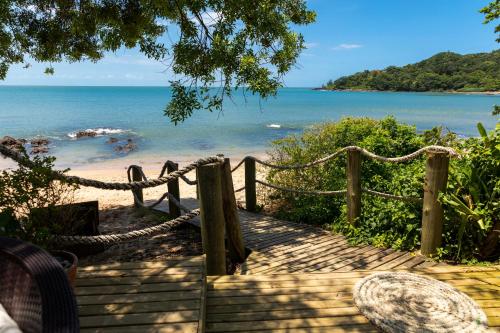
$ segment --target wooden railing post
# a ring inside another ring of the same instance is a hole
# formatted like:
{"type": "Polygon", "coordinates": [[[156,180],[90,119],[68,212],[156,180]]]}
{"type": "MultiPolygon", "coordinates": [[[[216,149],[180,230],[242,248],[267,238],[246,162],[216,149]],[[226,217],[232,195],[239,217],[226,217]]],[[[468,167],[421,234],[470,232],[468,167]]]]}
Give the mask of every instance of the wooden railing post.
{"type": "Polygon", "coordinates": [[[347,195],[346,193],[348,216],[348,220],[350,224],[355,225],[357,221],[361,215],[361,155],[360,151],[356,150],[349,150],[348,153],[346,173],[347,175],[347,195]]]}
{"type": "MultiPolygon", "coordinates": [[[[172,181],[167,184],[168,190],[168,191],[174,198],[180,202],[180,198],[179,181],[177,178],[176,180],[172,181]]],[[[171,201],[169,199],[169,213],[172,218],[176,218],[180,216],[181,214],[180,208],[175,204],[171,201]]],[[[168,161],[167,166],[167,173],[170,173],[178,170],[178,164],[170,161],[168,161]]]]}
{"type": "Polygon", "coordinates": [[[224,235],[225,231],[225,221],[223,209],[222,194],[221,168],[220,163],[212,163],[201,166],[197,168],[197,175],[199,190],[199,201],[201,213],[201,225],[203,249],[206,255],[207,275],[226,275],[226,260],[224,235]]]}
{"type": "Polygon", "coordinates": [[[246,207],[247,211],[254,212],[256,211],[256,164],[254,159],[248,158],[245,161],[245,191],[246,207]]]}
{"type": "MultiPolygon", "coordinates": [[[[136,208],[140,208],[144,202],[143,195],[143,190],[141,189],[132,190],[132,191],[135,195],[134,196],[134,205],[136,208]]],[[[135,166],[131,168],[132,170],[132,181],[142,181],[142,175],[140,171],[140,167],[136,166],[135,166]]]]}
{"type": "Polygon", "coordinates": [[[222,166],[222,187],[223,209],[225,218],[226,234],[228,242],[228,249],[231,259],[240,263],[245,260],[245,249],[237,207],[231,170],[230,159],[226,157],[222,166]]]}
{"type": "Polygon", "coordinates": [[[421,251],[422,255],[432,255],[436,253],[436,249],[441,246],[443,223],[443,209],[441,204],[438,199],[439,193],[446,190],[448,174],[449,161],[449,157],[448,153],[434,151],[427,154],[426,172],[424,182],[424,192],[422,218],[421,251]]]}

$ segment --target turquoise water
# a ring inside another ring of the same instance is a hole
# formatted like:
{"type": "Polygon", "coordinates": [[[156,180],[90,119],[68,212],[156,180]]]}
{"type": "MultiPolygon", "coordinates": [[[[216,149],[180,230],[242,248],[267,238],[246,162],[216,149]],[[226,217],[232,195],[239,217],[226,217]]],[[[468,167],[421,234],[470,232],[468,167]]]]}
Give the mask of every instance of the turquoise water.
{"type": "Polygon", "coordinates": [[[238,94],[230,101],[226,101],[223,113],[197,112],[183,124],[174,127],[163,114],[163,109],[170,99],[170,89],[163,87],[22,87],[0,86],[0,136],[8,135],[26,138],[45,136],[51,139],[51,152],[58,157],[61,164],[69,166],[116,158],[142,158],[154,156],[162,160],[172,156],[181,157],[207,156],[216,153],[239,156],[264,151],[268,148],[270,141],[292,133],[299,133],[305,128],[317,122],[337,120],[344,116],[366,116],[378,118],[393,114],[398,120],[417,126],[418,130],[424,130],[438,125],[442,125],[459,134],[469,136],[476,135],[476,122],[481,121],[489,128],[493,128],[496,120],[491,115],[492,105],[500,103],[500,97],[494,96],[415,93],[391,93],[314,91],[306,88],[291,88],[281,89],[277,97],[266,101],[260,101],[257,97],[238,94]],[[124,141],[129,138],[138,144],[138,149],[127,155],[114,152],[112,145],[105,143],[112,136],[124,141]],[[77,140],[71,137],[71,133],[86,129],[104,129],[102,136],[77,140]]]}

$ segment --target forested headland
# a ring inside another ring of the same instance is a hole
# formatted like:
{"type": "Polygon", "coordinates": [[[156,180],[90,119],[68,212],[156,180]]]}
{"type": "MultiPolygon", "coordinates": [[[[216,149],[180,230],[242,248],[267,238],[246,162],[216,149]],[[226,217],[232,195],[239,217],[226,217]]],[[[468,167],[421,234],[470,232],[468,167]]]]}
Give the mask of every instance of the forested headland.
{"type": "Polygon", "coordinates": [[[367,70],[350,75],[341,77],[334,81],[331,80],[321,88],[332,90],[364,90],[387,91],[445,91],[468,92],[500,91],[500,50],[496,50],[489,53],[482,53],[462,55],[451,52],[442,52],[420,62],[400,67],[390,66],[382,70],[367,70]]]}

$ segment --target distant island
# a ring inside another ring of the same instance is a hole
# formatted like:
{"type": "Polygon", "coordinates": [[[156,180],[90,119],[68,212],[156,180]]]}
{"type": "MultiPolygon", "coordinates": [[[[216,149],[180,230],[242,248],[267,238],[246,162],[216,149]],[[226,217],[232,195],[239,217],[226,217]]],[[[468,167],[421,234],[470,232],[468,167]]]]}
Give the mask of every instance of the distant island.
{"type": "Polygon", "coordinates": [[[500,50],[496,50],[489,53],[482,53],[462,55],[451,52],[442,52],[420,62],[400,67],[390,66],[382,70],[367,70],[350,75],[341,77],[335,81],[331,80],[320,88],[315,89],[338,90],[387,91],[408,91],[423,92],[427,91],[450,92],[500,92],[500,50]]]}

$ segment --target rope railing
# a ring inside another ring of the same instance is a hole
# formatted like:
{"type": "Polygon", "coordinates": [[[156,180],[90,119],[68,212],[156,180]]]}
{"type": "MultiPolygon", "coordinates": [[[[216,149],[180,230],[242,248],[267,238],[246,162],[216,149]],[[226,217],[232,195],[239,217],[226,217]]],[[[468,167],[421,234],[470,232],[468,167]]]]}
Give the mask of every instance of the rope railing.
{"type": "MultiPolygon", "coordinates": [[[[174,163],[171,161],[166,161],[164,164],[158,177],[159,178],[163,177],[169,165],[170,166],[174,166],[174,163]]],[[[179,178],[189,185],[197,185],[197,181],[195,180],[191,180],[187,177],[184,175],[180,175],[180,177],[179,178]]]]}
{"type": "Polygon", "coordinates": [[[344,152],[353,151],[359,151],[364,156],[377,161],[391,163],[400,163],[410,161],[427,152],[441,152],[449,154],[451,156],[460,156],[453,148],[433,145],[422,148],[410,154],[398,157],[387,157],[378,155],[358,146],[349,146],[342,148],[327,156],[305,164],[285,165],[274,164],[257,158],[253,156],[246,156],[232,169],[232,173],[241,166],[246,160],[250,159],[263,166],[281,170],[304,169],[324,163],[337,157],[344,152]]]}
{"type": "Polygon", "coordinates": [[[309,195],[335,196],[341,195],[345,195],[347,192],[346,190],[326,191],[311,191],[292,188],[284,187],[273,184],[268,183],[260,180],[256,180],[256,182],[264,186],[282,191],[300,194],[309,195]]]}
{"type": "Polygon", "coordinates": [[[370,189],[362,188],[362,192],[366,193],[384,198],[389,199],[401,201],[405,202],[422,203],[424,199],[417,197],[405,196],[401,196],[382,192],[376,191],[370,189]]]}
{"type": "MultiPolygon", "coordinates": [[[[59,171],[52,171],[52,177],[57,180],[65,181],[74,184],[108,190],[136,190],[154,187],[168,183],[184,176],[184,175],[202,165],[219,162],[223,162],[223,158],[215,156],[213,157],[201,158],[194,162],[187,165],[181,169],[162,176],[156,179],[145,180],[141,181],[129,181],[128,183],[114,182],[107,182],[67,175],[59,171]]],[[[21,154],[5,146],[0,144],[0,153],[10,158],[19,164],[28,167],[35,167],[32,161],[21,154]]]]}
{"type": "Polygon", "coordinates": [[[59,245],[75,245],[79,244],[84,245],[96,245],[100,244],[107,245],[113,245],[119,243],[133,240],[142,237],[151,236],[168,231],[175,227],[196,217],[200,214],[199,208],[186,213],[183,215],[172,220],[166,221],[160,224],[153,226],[120,234],[111,234],[92,236],[73,236],[53,235],[49,237],[49,242],[59,245]]]}

